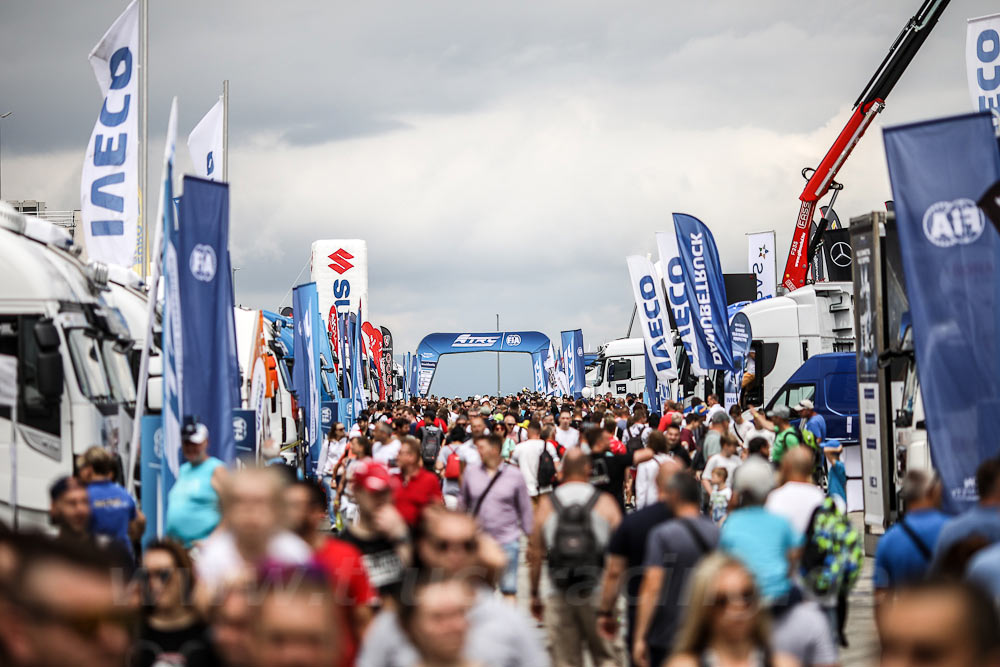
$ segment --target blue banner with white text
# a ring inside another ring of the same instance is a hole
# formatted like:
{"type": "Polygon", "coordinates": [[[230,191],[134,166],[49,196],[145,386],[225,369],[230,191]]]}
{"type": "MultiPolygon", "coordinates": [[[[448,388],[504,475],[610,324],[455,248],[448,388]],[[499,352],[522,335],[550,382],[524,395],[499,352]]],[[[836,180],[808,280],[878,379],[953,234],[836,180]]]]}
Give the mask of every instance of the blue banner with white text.
{"type": "Polygon", "coordinates": [[[985,190],[1000,178],[1000,155],[990,113],[978,113],[888,128],[883,130],[912,322],[915,355],[933,464],[945,484],[944,508],[954,513],[972,507],[978,499],[974,474],[978,465],[997,451],[996,417],[1000,409],[1000,235],[975,203],[985,190]]]}
{"type": "Polygon", "coordinates": [[[674,213],[673,218],[679,255],[681,260],[687,300],[691,307],[700,365],[707,369],[732,370],[733,364],[724,280],[717,248],[711,231],[698,219],[690,215],[674,213]]]}
{"type": "Polygon", "coordinates": [[[235,453],[232,418],[233,409],[240,407],[238,364],[236,358],[232,277],[228,251],[229,207],[228,184],[185,176],[177,236],[178,286],[182,313],[183,371],[182,413],[185,418],[196,418],[208,427],[210,438],[209,453],[228,463],[234,461],[235,453]]]}
{"type": "Polygon", "coordinates": [[[585,371],[583,355],[583,335],[581,329],[561,332],[562,355],[570,391],[575,398],[581,398],[585,381],[585,371]]]}
{"type": "Polygon", "coordinates": [[[311,461],[317,461],[322,440],[322,433],[320,427],[320,342],[316,334],[316,325],[320,320],[316,283],[307,283],[294,287],[293,294],[294,331],[293,348],[294,346],[293,382],[299,407],[303,410],[303,431],[301,439],[306,448],[311,461]]]}

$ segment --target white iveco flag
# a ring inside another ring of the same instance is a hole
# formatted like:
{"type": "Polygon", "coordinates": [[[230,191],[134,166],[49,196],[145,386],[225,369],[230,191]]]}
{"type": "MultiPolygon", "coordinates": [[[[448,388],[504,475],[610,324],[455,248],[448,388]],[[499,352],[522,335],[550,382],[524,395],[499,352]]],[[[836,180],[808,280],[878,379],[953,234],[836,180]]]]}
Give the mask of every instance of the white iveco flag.
{"type": "Polygon", "coordinates": [[[659,383],[666,384],[678,377],[677,368],[674,358],[672,336],[661,282],[658,278],[651,260],[644,256],[634,255],[626,258],[638,316],[645,343],[646,353],[659,383]]]}
{"type": "Polygon", "coordinates": [[[775,235],[773,231],[747,234],[748,244],[748,270],[756,276],[756,299],[776,296],[775,235]]]}
{"type": "Polygon", "coordinates": [[[974,111],[1000,110],[1000,14],[993,15],[968,20],[966,54],[968,83],[974,111]]]}
{"type": "Polygon", "coordinates": [[[192,161],[198,176],[213,180],[221,180],[222,176],[225,156],[223,143],[224,133],[223,121],[224,117],[224,104],[221,96],[219,101],[213,106],[190,133],[187,142],[192,161]]]}
{"type": "Polygon", "coordinates": [[[667,302],[672,311],[678,333],[690,363],[690,373],[697,378],[707,375],[700,363],[694,329],[692,325],[693,317],[687,298],[687,294],[684,283],[683,268],[680,260],[675,231],[656,232],[655,236],[660,258],[659,264],[667,302]]]}
{"type": "Polygon", "coordinates": [[[139,202],[138,165],[138,110],[139,106],[138,67],[138,0],[133,0],[88,56],[103,97],[102,105],[89,142],[82,171],[81,190],[81,213],[87,251],[90,259],[131,268],[136,262],[139,202]]]}

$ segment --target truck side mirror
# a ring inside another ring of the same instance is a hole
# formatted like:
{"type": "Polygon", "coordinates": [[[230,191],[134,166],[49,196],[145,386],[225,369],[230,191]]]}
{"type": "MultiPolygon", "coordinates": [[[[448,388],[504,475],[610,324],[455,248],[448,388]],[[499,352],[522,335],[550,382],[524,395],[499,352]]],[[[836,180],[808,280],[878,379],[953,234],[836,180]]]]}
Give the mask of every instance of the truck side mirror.
{"type": "Polygon", "coordinates": [[[163,401],[163,380],[162,376],[150,376],[147,382],[147,410],[153,413],[162,411],[163,401]]]}
{"type": "Polygon", "coordinates": [[[39,351],[37,358],[37,388],[47,401],[58,402],[62,395],[64,382],[62,359],[61,354],[57,351],[39,351]]]}
{"type": "Polygon", "coordinates": [[[51,319],[41,319],[33,326],[33,331],[38,347],[44,350],[53,350],[58,348],[60,343],[57,328],[51,319]]]}

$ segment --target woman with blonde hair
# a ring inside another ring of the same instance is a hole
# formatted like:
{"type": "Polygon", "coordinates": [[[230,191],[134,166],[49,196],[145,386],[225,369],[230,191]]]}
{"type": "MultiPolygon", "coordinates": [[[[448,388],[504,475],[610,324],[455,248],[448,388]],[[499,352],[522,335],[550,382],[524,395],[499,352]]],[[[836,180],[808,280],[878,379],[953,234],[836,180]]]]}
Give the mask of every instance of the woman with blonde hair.
{"type": "Polygon", "coordinates": [[[704,558],[691,576],[688,601],[688,612],[678,635],[674,653],[667,663],[668,667],[794,667],[799,663],[790,656],[772,653],[770,646],[770,622],[761,604],[759,592],[749,571],[737,560],[725,554],[717,553],[704,558]]]}

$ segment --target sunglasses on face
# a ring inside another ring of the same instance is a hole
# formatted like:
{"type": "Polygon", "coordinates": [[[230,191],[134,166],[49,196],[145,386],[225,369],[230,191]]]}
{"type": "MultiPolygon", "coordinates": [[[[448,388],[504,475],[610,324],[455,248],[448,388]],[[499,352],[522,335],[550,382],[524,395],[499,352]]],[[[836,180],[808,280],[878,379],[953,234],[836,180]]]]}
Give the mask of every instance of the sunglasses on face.
{"type": "Polygon", "coordinates": [[[39,605],[32,604],[24,607],[25,611],[39,622],[60,625],[72,631],[84,639],[95,642],[102,626],[113,625],[129,630],[133,629],[136,625],[138,617],[135,611],[125,608],[82,613],[62,612],[39,605]]]}
{"type": "Polygon", "coordinates": [[[161,584],[165,584],[173,577],[174,569],[146,569],[139,572],[143,579],[149,582],[156,580],[161,584]]]}
{"type": "Polygon", "coordinates": [[[718,592],[713,601],[713,606],[717,609],[723,609],[732,604],[737,604],[750,607],[755,606],[757,599],[756,592],[751,588],[746,588],[737,592],[718,592]]]}
{"type": "Polygon", "coordinates": [[[442,553],[455,549],[461,550],[468,554],[474,553],[478,547],[478,543],[475,537],[464,540],[431,539],[430,544],[435,551],[442,553]]]}

